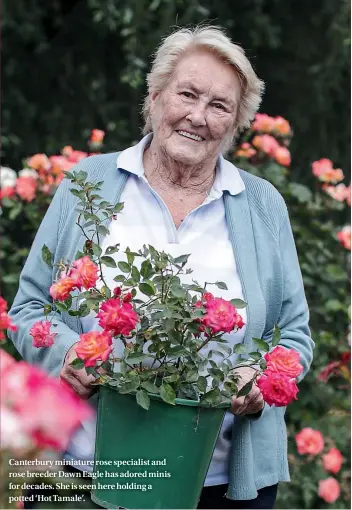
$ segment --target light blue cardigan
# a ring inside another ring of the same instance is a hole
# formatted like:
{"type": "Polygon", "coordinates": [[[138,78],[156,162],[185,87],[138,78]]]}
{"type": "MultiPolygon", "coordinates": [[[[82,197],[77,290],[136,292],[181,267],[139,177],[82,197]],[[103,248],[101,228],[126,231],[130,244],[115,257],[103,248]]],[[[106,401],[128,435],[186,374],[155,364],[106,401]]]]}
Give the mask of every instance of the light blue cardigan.
{"type": "MultiPolygon", "coordinates": [[[[232,196],[226,192],[224,198],[227,223],[247,307],[248,323],[244,342],[250,347],[252,336],[270,340],[275,323],[281,328],[282,346],[298,350],[304,368],[300,381],[308,371],[312,360],[313,343],[308,326],[309,315],[299,265],[286,206],[283,199],[276,189],[267,181],[240,170],[246,189],[238,195],[232,196]]],[[[33,323],[43,319],[43,305],[51,301],[49,290],[56,272],[42,261],[41,248],[45,243],[53,254],[55,265],[61,259],[72,260],[78,249],[82,248],[84,240],[76,222],[77,214],[75,210],[77,199],[68,191],[72,183],[65,178],[56,193],[38,232],[20,278],[20,286],[10,313],[18,327],[18,332],[10,332],[10,337],[25,360],[40,365],[53,375],[59,374],[66,353],[78,339],[78,334],[82,332],[79,318],[63,313],[55,331],[58,335],[55,344],[49,348],[33,348],[29,331],[33,323]]],[[[267,403],[259,419],[238,418],[234,420],[230,466],[228,497],[232,499],[255,499],[258,489],[275,484],[279,481],[289,481],[286,429],[284,419],[285,408],[270,408],[267,403]]],[[[103,181],[101,195],[111,203],[117,203],[128,177],[127,172],[116,168],[117,152],[85,158],[74,169],[88,171],[88,181],[103,181]]]]}

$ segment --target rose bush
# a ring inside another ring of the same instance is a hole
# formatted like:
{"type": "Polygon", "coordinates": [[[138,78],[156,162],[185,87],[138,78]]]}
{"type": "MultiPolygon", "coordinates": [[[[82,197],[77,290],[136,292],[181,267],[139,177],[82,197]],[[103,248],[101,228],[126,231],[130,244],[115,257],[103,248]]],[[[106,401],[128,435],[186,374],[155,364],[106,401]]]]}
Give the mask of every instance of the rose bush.
{"type": "MultiPolygon", "coordinates": [[[[350,184],[345,181],[342,169],[335,169],[333,163],[324,157],[313,163],[312,168],[307,170],[307,185],[293,181],[290,176],[290,165],[298,165],[299,161],[291,161],[289,150],[293,132],[287,119],[262,114],[257,116],[250,130],[242,134],[232,158],[233,162],[238,166],[273,183],[283,195],[289,210],[310,309],[312,335],[316,343],[313,365],[310,373],[300,385],[300,399],[291,404],[286,412],[292,483],[280,486],[277,507],[282,508],[350,508],[349,492],[350,468],[347,460],[343,463],[338,475],[340,490],[339,496],[334,503],[328,503],[319,496],[319,484],[335,472],[318,471],[323,465],[320,456],[318,464],[311,465],[311,456],[298,454],[295,438],[304,427],[320,431],[325,440],[327,451],[320,455],[327,455],[333,447],[341,452],[344,459],[350,458],[350,334],[349,330],[350,316],[349,300],[350,236],[349,218],[350,196],[350,184]],[[255,137],[264,135],[271,136],[278,143],[259,138],[252,144],[255,137]]],[[[54,188],[47,194],[36,185],[36,198],[29,202],[16,193],[15,181],[18,176],[29,177],[28,170],[33,170],[26,165],[25,171],[17,173],[10,169],[2,169],[0,176],[3,197],[1,224],[2,233],[1,257],[3,261],[2,294],[11,302],[18,284],[18,275],[33,239],[36,230],[51,199],[54,188]]],[[[95,138],[92,133],[88,152],[63,149],[61,155],[67,159],[71,150],[71,157],[82,157],[92,151],[101,150],[102,137],[95,138]]],[[[117,286],[115,297],[119,295],[120,290],[117,286]]]]}

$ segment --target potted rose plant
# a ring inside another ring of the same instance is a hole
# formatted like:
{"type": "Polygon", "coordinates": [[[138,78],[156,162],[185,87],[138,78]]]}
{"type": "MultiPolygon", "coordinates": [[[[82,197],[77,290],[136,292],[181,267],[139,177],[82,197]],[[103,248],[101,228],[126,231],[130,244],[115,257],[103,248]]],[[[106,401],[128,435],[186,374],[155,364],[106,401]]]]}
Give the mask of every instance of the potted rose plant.
{"type": "MultiPolygon", "coordinates": [[[[77,252],[75,261],[58,263],[58,279],[49,290],[54,302],[45,306],[44,312],[51,320],[34,324],[31,330],[35,346],[50,346],[56,334],[50,331],[53,312],[64,312],[81,317],[93,314],[101,329],[81,334],[75,349],[78,356],[71,365],[93,375],[99,391],[99,398],[95,460],[95,476],[99,482],[92,491],[92,500],[107,508],[122,506],[129,508],[170,508],[170,482],[184,489],[173,496],[172,507],[192,508],[196,506],[226,409],[230,407],[232,397],[246,395],[256,381],[270,405],[287,405],[297,394],[296,378],[302,370],[297,353],[278,346],[269,354],[270,345],[261,339],[253,339],[259,350],[247,353],[243,343],[230,347],[224,335],[244,326],[240,311],[247,304],[238,298],[228,301],[214,296],[209,290],[210,285],[226,289],[226,283],[218,281],[200,285],[195,279],[189,284],[182,282],[182,276],[193,272],[187,267],[188,255],[174,257],[149,245],[133,252],[128,248],[124,251],[125,260],[116,261],[119,245],[102,248],[101,237],[108,234],[107,224],[123,209],[123,203],[110,204],[97,195],[101,183],[86,182],[87,174],[82,171],[66,174],[74,186],[71,191],[78,199],[78,224],[86,239],[82,251],[77,252]],[[245,365],[254,367],[252,380],[241,388],[234,369],[245,365]],[[105,268],[116,269],[115,288],[109,286],[105,278],[105,268]],[[285,372],[280,371],[281,348],[284,352],[285,372]]],[[[280,332],[276,326],[271,344],[274,348],[280,342],[280,332]]],[[[52,256],[47,247],[43,246],[43,259],[51,265],[52,256]]]]}

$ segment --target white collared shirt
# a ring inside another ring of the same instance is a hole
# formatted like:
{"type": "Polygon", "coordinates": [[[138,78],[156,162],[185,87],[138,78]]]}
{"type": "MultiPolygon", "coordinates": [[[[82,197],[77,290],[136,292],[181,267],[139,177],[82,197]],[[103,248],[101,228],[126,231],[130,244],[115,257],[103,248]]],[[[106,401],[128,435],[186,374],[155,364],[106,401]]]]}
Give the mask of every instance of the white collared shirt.
{"type": "MultiPolygon", "coordinates": [[[[109,246],[120,243],[120,251],[113,255],[116,261],[126,260],[123,251],[128,247],[133,251],[139,250],[146,243],[175,257],[185,254],[190,254],[187,266],[193,270],[192,274],[180,276],[183,283],[192,283],[192,279],[196,280],[202,285],[206,282],[225,281],[229,290],[218,289],[214,284],[207,289],[216,296],[227,299],[238,298],[243,299],[242,289],[236,266],[232,245],[229,239],[222,196],[225,190],[234,195],[242,192],[245,188],[237,168],[221,156],[218,157],[216,175],[212,189],[202,205],[198,207],[187,215],[180,226],[176,228],[170,212],[161,197],[152,189],[144,175],[143,152],[153,136],[149,134],[136,145],[121,152],[117,159],[117,167],[125,170],[130,174],[120,200],[124,204],[124,208],[110,224],[109,231],[102,244],[103,251],[109,246]]],[[[216,445],[206,479],[205,485],[216,485],[228,483],[228,463],[231,444],[231,430],[234,417],[229,411],[225,417],[216,445]]],[[[94,427],[91,422],[84,425],[74,437],[65,458],[80,459],[93,459],[95,438],[94,427]]],[[[101,330],[92,312],[90,315],[81,319],[83,331],[101,330]]],[[[243,341],[246,325],[234,334],[225,334],[230,346],[243,341]]],[[[112,290],[117,284],[113,279],[117,273],[117,269],[106,267],[104,271],[104,279],[112,290]]],[[[114,354],[118,358],[122,353],[121,342],[115,342],[114,354]]],[[[245,308],[240,310],[245,324],[247,319],[245,308]]],[[[208,349],[217,347],[210,343],[208,349]]],[[[138,257],[134,263],[138,267],[138,257]]],[[[217,361],[216,355],[212,358],[217,361]]]]}

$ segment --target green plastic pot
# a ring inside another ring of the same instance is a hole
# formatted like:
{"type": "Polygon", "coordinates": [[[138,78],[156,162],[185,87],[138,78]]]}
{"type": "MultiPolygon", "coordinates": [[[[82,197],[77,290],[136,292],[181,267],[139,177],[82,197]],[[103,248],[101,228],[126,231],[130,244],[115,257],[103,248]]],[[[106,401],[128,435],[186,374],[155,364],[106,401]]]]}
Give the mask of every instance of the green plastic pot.
{"type": "Polygon", "coordinates": [[[149,509],[196,508],[226,410],[228,403],[217,407],[206,407],[193,400],[176,399],[176,406],[164,403],[158,395],[151,396],[150,410],[145,410],[136,403],[135,396],[130,394],[120,395],[115,388],[102,386],[99,390],[99,401],[98,410],[93,489],[91,495],[93,502],[105,508],[149,509]]]}

